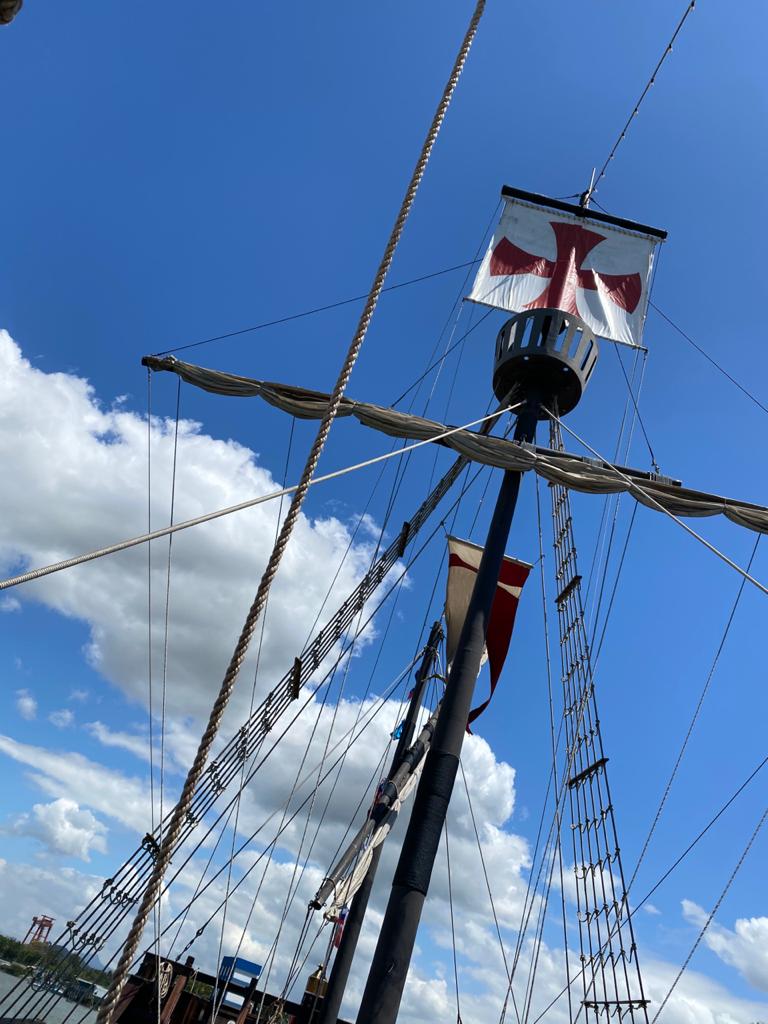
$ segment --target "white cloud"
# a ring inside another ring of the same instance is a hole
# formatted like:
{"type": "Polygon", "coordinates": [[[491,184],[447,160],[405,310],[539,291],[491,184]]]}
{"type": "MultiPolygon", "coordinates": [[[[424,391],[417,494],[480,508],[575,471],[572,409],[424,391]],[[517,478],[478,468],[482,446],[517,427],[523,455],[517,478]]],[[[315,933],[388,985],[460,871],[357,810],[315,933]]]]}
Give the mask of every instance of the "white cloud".
{"type": "MultiPolygon", "coordinates": [[[[0,331],[0,461],[17,485],[7,497],[0,526],[0,570],[44,564],[145,530],[146,422],[119,403],[105,411],[85,381],[68,374],[46,374],[30,366],[8,335],[0,331]]],[[[267,557],[276,526],[277,502],[177,535],[173,547],[166,743],[170,767],[188,764],[196,746],[197,722],[207,711],[267,557]]],[[[241,953],[262,961],[270,948],[294,871],[301,880],[283,931],[270,988],[278,988],[284,980],[309,901],[327,869],[368,781],[375,786],[380,757],[399,714],[393,701],[349,754],[334,789],[330,780],[318,792],[306,832],[302,815],[286,830],[264,882],[260,865],[228,906],[223,945],[234,953],[259,886],[241,953]]],[[[146,551],[134,550],[25,585],[24,596],[87,625],[89,662],[130,700],[147,708],[146,551]]],[[[53,803],[35,805],[19,827],[86,857],[104,846],[105,832],[94,811],[143,834],[149,826],[149,788],[145,765],[132,777],[74,752],[49,750],[0,736],[0,750],[24,766],[53,803]]],[[[351,540],[350,526],[335,517],[314,521],[302,516],[269,599],[257,699],[285,672],[310,630],[328,584],[351,540]]],[[[498,1019],[506,985],[463,788],[459,782],[449,821],[453,877],[472,880],[454,889],[465,1024],[498,1019]]],[[[463,759],[506,947],[513,946],[531,858],[526,840],[509,829],[515,802],[515,774],[479,736],[467,737],[463,759]]],[[[175,517],[185,518],[275,489],[275,480],[247,448],[203,434],[195,423],[181,423],[175,517]]],[[[370,706],[342,701],[337,708],[312,702],[244,794],[238,827],[240,840],[287,802],[295,772],[308,745],[307,767],[320,759],[335,714],[332,743],[370,706]]],[[[436,867],[400,1018],[406,1024],[453,1017],[454,1010],[447,927],[447,878],[443,858],[436,867]]],[[[97,891],[100,882],[71,871],[52,872],[0,862],[0,879],[8,928],[23,935],[33,913],[46,912],[66,921],[97,891]]],[[[665,1011],[665,1024],[740,1024],[768,1017],[766,1005],[741,1000],[693,971],[685,976],[665,1011]]],[[[407,804],[385,849],[344,1011],[353,1017],[373,950],[410,809],[407,804]]],[[[166,523],[173,440],[172,423],[152,421],[153,525],[166,523]]],[[[326,618],[368,567],[377,530],[365,519],[323,612],[326,618]]],[[[563,986],[563,955],[559,949],[541,946],[534,1017],[563,986]]],[[[166,543],[154,546],[154,667],[157,679],[162,667],[166,543]]],[[[149,746],[140,726],[117,729],[92,721],[87,731],[105,747],[126,749],[145,762],[149,746]]],[[[196,858],[184,869],[163,907],[163,919],[180,910],[193,891],[205,861],[196,858]]],[[[223,875],[193,907],[181,938],[183,944],[209,917],[224,894],[223,875]]],[[[192,949],[202,967],[215,966],[221,917],[214,919],[192,949]]],[[[649,988],[658,1005],[676,969],[652,961],[645,969],[649,988]]],[[[249,701],[254,663],[250,659],[235,694],[231,726],[241,719],[249,701]]],[[[237,861],[232,880],[235,884],[274,831],[276,820],[237,861]]],[[[564,999],[546,1018],[554,1024],[566,1022],[564,999]]],[[[232,840],[227,834],[213,864],[219,865],[232,840]]],[[[86,700],[86,690],[72,690],[70,701],[86,700]]],[[[523,953],[526,964],[535,950],[529,942],[523,953]]]]}
{"type": "Polygon", "coordinates": [[[138,734],[112,730],[99,720],[83,724],[83,728],[100,743],[105,746],[125,750],[142,760],[150,761],[150,750],[147,736],[138,734]]]}
{"type": "Polygon", "coordinates": [[[0,735],[0,752],[33,769],[32,778],[46,793],[56,798],[64,797],[84,806],[90,807],[117,820],[143,834],[147,830],[150,802],[146,783],[94,762],[75,752],[58,752],[19,742],[10,737],[0,735]]]}
{"type": "Polygon", "coordinates": [[[48,914],[56,919],[55,931],[71,916],[72,907],[87,903],[101,888],[102,880],[68,867],[50,868],[46,866],[13,863],[0,859],[0,890],[3,894],[3,932],[22,939],[30,924],[33,915],[48,914]]]}
{"type": "MultiPolygon", "coordinates": [[[[704,942],[724,963],[735,968],[750,984],[761,991],[768,992],[768,917],[738,918],[732,930],[718,924],[713,920],[704,936],[704,942]]],[[[709,914],[705,910],[690,900],[682,900],[682,908],[685,919],[699,928],[703,927],[709,914]]]]}
{"type": "MultiPolygon", "coordinates": [[[[726,988],[700,972],[688,968],[678,983],[663,1012],[661,1019],[665,1024],[752,1024],[768,1020],[768,1002],[737,997],[726,988]]],[[[679,965],[654,960],[646,956],[641,962],[646,992],[651,1001],[651,1020],[655,1014],[678,973],[679,965]]]]}
{"type": "Polygon", "coordinates": [[[32,812],[19,815],[11,825],[9,830],[16,834],[29,836],[40,840],[50,851],[76,857],[89,862],[91,850],[105,853],[107,828],[90,811],[80,808],[74,800],[60,798],[48,804],[34,804],[32,812]]]}
{"type": "Polygon", "coordinates": [[[34,720],[37,714],[38,702],[27,689],[20,689],[16,691],[16,708],[21,717],[27,720],[34,720]]]}
{"type": "Polygon", "coordinates": [[[0,613],[11,613],[21,611],[21,603],[17,598],[6,595],[0,598],[0,613]]]}
{"type": "Polygon", "coordinates": [[[652,903],[647,902],[643,904],[642,908],[644,912],[652,916],[659,916],[662,912],[652,903]]]}
{"type": "Polygon", "coordinates": [[[65,728],[73,724],[74,720],[74,713],[69,709],[59,709],[52,712],[48,715],[48,721],[58,728],[65,728]]]}
{"type": "MultiPolygon", "coordinates": [[[[0,464],[16,486],[5,496],[0,531],[0,570],[12,571],[22,565],[42,565],[146,530],[146,419],[122,408],[102,409],[86,380],[64,373],[45,373],[31,366],[6,332],[0,331],[0,464]]],[[[223,677],[238,631],[255,592],[274,539],[279,503],[274,501],[177,535],[173,543],[167,700],[168,716],[207,716],[213,690],[223,677]]],[[[147,704],[147,551],[142,547],[24,585],[24,595],[89,625],[88,660],[132,701],[147,704]]],[[[311,520],[301,515],[270,595],[259,673],[258,696],[263,696],[291,665],[325,600],[322,622],[354,586],[370,562],[374,547],[367,521],[352,545],[349,527],[335,518],[311,520]],[[344,558],[331,597],[325,601],[329,581],[344,558]]],[[[177,521],[277,489],[275,480],[245,446],[204,435],[196,424],[180,422],[175,514],[177,521]]],[[[153,525],[167,522],[173,447],[173,423],[152,420],[153,525]]],[[[153,670],[161,674],[167,543],[154,545],[153,670]]],[[[248,706],[255,665],[255,650],[246,661],[232,701],[239,718],[248,706]]]]}

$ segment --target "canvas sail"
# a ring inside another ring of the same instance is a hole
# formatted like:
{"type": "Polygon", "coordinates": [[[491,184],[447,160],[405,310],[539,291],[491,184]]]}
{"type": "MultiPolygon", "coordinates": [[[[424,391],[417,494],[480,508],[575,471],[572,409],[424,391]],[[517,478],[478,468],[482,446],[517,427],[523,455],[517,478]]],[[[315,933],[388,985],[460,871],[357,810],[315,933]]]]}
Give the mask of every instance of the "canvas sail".
{"type": "Polygon", "coordinates": [[[550,206],[542,196],[539,203],[521,199],[515,190],[505,189],[502,216],[480,267],[469,297],[473,301],[513,312],[553,307],[579,316],[601,338],[639,347],[648,304],[649,288],[655,248],[664,232],[652,234],[617,225],[631,224],[562,203],[550,206]]]}

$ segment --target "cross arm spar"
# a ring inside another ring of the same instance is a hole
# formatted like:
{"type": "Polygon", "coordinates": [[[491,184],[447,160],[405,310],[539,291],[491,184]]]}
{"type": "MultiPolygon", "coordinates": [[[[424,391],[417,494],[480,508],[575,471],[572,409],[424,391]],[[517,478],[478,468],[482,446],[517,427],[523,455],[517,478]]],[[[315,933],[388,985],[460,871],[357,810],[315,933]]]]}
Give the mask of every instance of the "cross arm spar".
{"type": "MultiPolygon", "coordinates": [[[[432,440],[473,461],[507,470],[524,471],[532,470],[551,483],[565,486],[572,490],[595,494],[628,492],[641,504],[656,511],[661,509],[680,517],[704,517],[723,515],[738,526],[760,533],[768,533],[768,507],[685,487],[678,481],[643,471],[549,449],[476,433],[466,429],[446,434],[449,428],[439,422],[369,403],[343,398],[337,416],[353,416],[363,425],[391,436],[419,440],[432,440]]],[[[293,385],[263,381],[198,366],[170,357],[145,356],[142,363],[154,371],[174,372],[188,383],[211,393],[232,397],[259,397],[281,410],[299,418],[314,419],[321,418],[330,400],[327,394],[293,385]]]]}

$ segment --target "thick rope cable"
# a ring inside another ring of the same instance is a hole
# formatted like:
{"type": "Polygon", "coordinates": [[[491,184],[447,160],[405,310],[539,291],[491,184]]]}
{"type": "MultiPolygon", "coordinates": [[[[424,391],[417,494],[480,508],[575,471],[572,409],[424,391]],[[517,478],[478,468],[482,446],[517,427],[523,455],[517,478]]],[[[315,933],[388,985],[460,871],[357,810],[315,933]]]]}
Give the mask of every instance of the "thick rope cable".
{"type": "MultiPolygon", "coordinates": [[[[259,864],[263,857],[268,856],[270,850],[274,848],[281,836],[303,810],[312,798],[312,793],[308,793],[281,827],[274,837],[233,886],[230,895],[235,893],[259,864]]],[[[402,673],[370,711],[353,742],[356,742],[383,709],[390,697],[402,680],[402,673]]],[[[224,902],[220,902],[206,921],[197,931],[181,952],[180,957],[186,953],[222,908],[224,902]]],[[[262,829],[280,812],[278,808],[242,843],[236,852],[236,856],[245,851],[262,829]]],[[[226,869],[226,865],[217,871],[200,891],[199,897],[214,883],[219,875],[226,869]]],[[[343,755],[339,755],[322,777],[321,784],[332,774],[343,755]]],[[[299,788],[303,788],[304,784],[312,778],[320,766],[316,765],[305,776],[299,788]]],[[[175,918],[166,928],[171,928],[176,921],[175,918]]],[[[176,918],[181,917],[181,910],[176,918]]]]}
{"type": "Polygon", "coordinates": [[[274,547],[211,712],[209,720],[170,822],[164,842],[160,847],[153,871],[129,933],[109,988],[101,1004],[97,1018],[98,1024],[109,1024],[117,1001],[123,989],[147,919],[158,896],[163,876],[168,864],[174,844],[193,798],[195,786],[200,778],[273,580],[297,520],[328,435],[361,348],[433,148],[478,28],[485,6],[485,0],[478,0],[469,25],[422,148],[363,311],[293,498],[277,542],[274,547]]]}
{"type": "MultiPolygon", "coordinates": [[[[419,549],[415,552],[385,595],[372,611],[363,624],[363,630],[367,627],[391,594],[438,534],[440,530],[445,528],[445,523],[448,517],[455,514],[464,496],[479,478],[483,471],[488,471],[487,467],[481,466],[469,477],[463,482],[461,491],[446,511],[443,519],[435,526],[419,549]]],[[[203,896],[210,887],[226,869],[226,865],[221,868],[200,888],[196,889],[195,894],[163,930],[163,934],[167,933],[171,928],[178,924],[179,920],[187,914],[191,905],[199,896],[203,896]]],[[[222,811],[214,824],[198,842],[194,849],[181,866],[177,868],[171,881],[178,877],[186,866],[194,853],[198,850],[206,838],[234,805],[234,797],[229,805],[222,811]]],[[[383,696],[372,716],[375,717],[390,695],[402,680],[404,674],[410,671],[418,655],[418,651],[414,656],[414,660],[396,680],[383,696]]],[[[330,671],[318,685],[314,693],[310,695],[281,735],[281,739],[301,714],[304,708],[310,703],[313,696],[324,684],[328,677],[330,671]]],[[[258,770],[274,751],[277,745],[273,745],[249,773],[245,781],[247,786],[258,770]]],[[[245,848],[278,813],[276,810],[241,846],[236,852],[236,856],[245,848]]],[[[207,922],[186,945],[179,955],[179,959],[190,949],[196,939],[204,930],[206,926],[216,915],[221,908],[221,904],[207,922]]],[[[243,877],[233,886],[232,893],[244,882],[246,877],[255,869],[264,854],[257,857],[257,862],[247,869],[243,877]]],[[[287,827],[309,800],[309,795],[296,811],[286,826],[287,827]]],[[[67,1024],[77,1008],[76,1004],[60,1024],[67,1024]]],[[[427,609],[421,631],[422,636],[432,607],[427,609]]],[[[109,969],[118,955],[117,951],[105,965],[105,969],[109,969]]],[[[89,1008],[76,1024],[83,1024],[85,1017],[91,1012],[89,1008]]],[[[344,656],[348,648],[344,649],[337,660],[335,668],[344,656]]],[[[162,892],[166,893],[170,885],[169,881],[162,892]]],[[[333,770],[338,762],[337,760],[328,772],[333,770]]],[[[340,743],[346,739],[348,734],[345,734],[340,743]]],[[[367,727],[367,723],[362,727],[361,732],[367,727]]],[[[134,962],[134,966],[138,963],[139,957],[134,962]]],[[[436,586],[439,574],[434,582],[436,586]]],[[[272,842],[276,843],[279,835],[272,842]]],[[[62,997],[58,996],[56,1002],[62,997]]]]}
{"type": "Polygon", "coordinates": [[[721,905],[760,831],[768,815],[768,807],[762,814],[744,849],[725,886],[708,916],[669,990],[662,1001],[658,1010],[651,1024],[656,1024],[668,1001],[689,964],[699,945],[721,905]]]}
{"type": "MultiPolygon", "coordinates": [[[[479,478],[483,471],[490,472],[486,467],[478,467],[471,477],[467,477],[462,485],[462,489],[460,493],[454,500],[447,510],[444,517],[432,530],[419,549],[415,552],[399,574],[396,580],[381,600],[373,610],[364,623],[364,628],[372,621],[375,615],[380,609],[397,586],[403,576],[412,569],[416,562],[421,556],[441,530],[445,528],[445,523],[452,514],[455,515],[459,507],[464,496],[479,478]]],[[[249,774],[246,780],[246,784],[252,779],[259,768],[275,749],[273,745],[267,752],[260,761],[249,774]]],[[[181,916],[188,910],[189,904],[183,909],[164,930],[165,933],[171,927],[177,924],[181,916]]],[[[219,876],[221,873],[221,868],[216,874],[200,891],[201,896],[219,876]]],[[[421,631],[422,636],[426,627],[427,618],[431,616],[431,607],[427,609],[421,631]]],[[[177,878],[188,861],[189,856],[182,866],[177,868],[173,877],[177,878]]],[[[110,968],[113,962],[117,959],[119,950],[110,959],[106,967],[110,968]]],[[[227,810],[233,806],[232,802],[221,814],[217,820],[217,823],[221,821],[227,810]]],[[[74,1008],[61,1023],[66,1024],[74,1012],[74,1008]]],[[[180,955],[183,955],[190,947],[191,943],[188,943],[180,955]]],[[[302,709],[301,708],[293,720],[295,722],[302,709]]],[[[323,684],[320,682],[317,688],[319,690],[323,684]]],[[[170,883],[167,883],[164,891],[168,889],[170,883]]],[[[435,587],[438,580],[438,576],[435,577],[435,587]]],[[[199,847],[201,841],[195,848],[195,852],[199,847]]],[[[434,597],[434,587],[431,602],[434,597]]],[[[138,958],[134,963],[138,963],[138,958]]],[[[57,997],[57,1000],[62,997],[57,997]]],[[[343,651],[341,657],[343,657],[343,651]]]]}
{"type": "Polygon", "coordinates": [[[711,543],[677,516],[666,508],[634,480],[631,479],[614,465],[608,461],[583,438],[565,424],[552,412],[544,407],[547,414],[570,434],[607,468],[614,472],[616,476],[628,484],[629,491],[634,494],[638,493],[642,495],[644,501],[663,513],[717,557],[768,597],[768,588],[711,543]]]}
{"type": "MultiPolygon", "coordinates": [[[[239,512],[298,491],[301,484],[287,487],[166,527],[150,532],[46,566],[37,568],[7,579],[0,581],[0,591],[106,556],[125,550],[234,513],[239,512]]],[[[426,439],[323,475],[316,476],[308,483],[308,487],[331,480],[405,454],[425,445],[435,443],[453,434],[496,418],[502,414],[518,408],[519,404],[498,409],[494,412],[426,439]]]]}
{"type": "MultiPolygon", "coordinates": [[[[230,857],[225,886],[225,905],[221,924],[216,964],[221,964],[228,909],[228,901],[231,883],[231,874],[241,809],[241,799],[244,787],[247,762],[244,758],[240,771],[240,778],[235,803],[230,852],[230,857]]],[[[253,714],[266,626],[269,608],[269,603],[267,598],[262,617],[247,720],[250,720],[253,714]]],[[[287,484],[295,427],[295,417],[291,417],[283,476],[283,484],[287,484]]],[[[211,1024],[214,1024],[221,1004],[217,1007],[217,998],[220,976],[217,972],[211,1003],[212,1007],[211,1024]]],[[[281,498],[275,521],[273,544],[277,541],[283,509],[283,498],[281,498]]],[[[226,991],[225,985],[222,994],[222,1002],[226,991]]],[[[235,960],[239,954],[239,945],[235,960]]]]}

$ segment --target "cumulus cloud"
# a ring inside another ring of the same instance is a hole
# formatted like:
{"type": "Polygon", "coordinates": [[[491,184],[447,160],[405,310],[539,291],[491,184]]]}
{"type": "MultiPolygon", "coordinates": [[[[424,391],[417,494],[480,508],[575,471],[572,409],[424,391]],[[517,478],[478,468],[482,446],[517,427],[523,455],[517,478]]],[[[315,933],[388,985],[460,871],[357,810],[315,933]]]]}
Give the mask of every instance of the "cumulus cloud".
{"type": "Polygon", "coordinates": [[[19,600],[11,596],[6,595],[0,598],[0,613],[11,613],[21,611],[21,604],[19,600]]]}
{"type": "MultiPolygon", "coordinates": [[[[341,738],[376,705],[341,699],[335,689],[326,704],[313,699],[274,751],[275,729],[258,755],[269,757],[243,796],[237,821],[238,845],[276,814],[237,860],[230,880],[222,873],[193,905],[173,953],[203,928],[191,951],[206,969],[214,968],[222,933],[224,949],[266,962],[292,886],[296,895],[282,928],[269,988],[283,985],[308,905],[347,831],[355,829],[387,761],[386,742],[401,713],[396,701],[389,701],[339,767],[312,797],[313,776],[291,796],[295,773],[304,760],[303,772],[345,748],[341,738]],[[283,831],[267,872],[263,852],[287,808],[289,815],[308,794],[311,806],[283,831]],[[223,917],[216,907],[255,863],[223,917]]],[[[0,571],[43,564],[146,530],[146,422],[121,402],[103,408],[86,381],[69,374],[47,374],[31,366],[8,335],[0,331],[0,461],[17,484],[5,502],[0,528],[0,571]]],[[[267,557],[277,523],[278,503],[270,503],[177,536],[173,545],[166,731],[167,807],[194,752],[200,718],[206,714],[267,557]]],[[[71,750],[52,750],[0,736],[0,751],[23,766],[52,803],[36,804],[13,825],[17,832],[43,840],[49,849],[85,858],[106,848],[105,816],[143,835],[150,823],[147,734],[142,726],[92,721],[85,728],[105,750],[122,749],[137,757],[136,773],[130,775],[71,750]]],[[[134,703],[147,708],[146,552],[137,549],[29,584],[13,600],[36,601],[87,626],[90,664],[134,703]]],[[[319,612],[321,624],[369,565],[378,530],[367,518],[353,540],[351,524],[332,516],[314,520],[302,515],[270,598],[255,699],[259,700],[290,665],[319,612]],[[335,585],[320,614],[329,580],[339,569],[335,585]]],[[[460,782],[448,816],[454,878],[472,881],[454,886],[463,1021],[472,1024],[498,1019],[507,985],[467,804],[460,782]]],[[[469,736],[463,760],[505,947],[510,963],[530,866],[529,843],[514,832],[515,774],[479,736],[469,736]]],[[[176,518],[183,519],[275,489],[276,481],[251,451],[231,441],[216,440],[190,421],[180,423],[176,518]]],[[[407,1024],[455,1016],[449,943],[447,874],[442,853],[434,873],[400,1019],[407,1024]]],[[[84,874],[0,862],[6,928],[23,935],[32,913],[47,912],[65,922],[97,892],[102,882],[84,874]]],[[[766,1005],[737,999],[712,981],[690,971],[665,1010],[665,1024],[740,1024],[768,1017],[766,1005]]],[[[370,962],[411,807],[406,805],[385,848],[344,1010],[353,1018],[370,962]]],[[[197,889],[210,850],[214,856],[205,879],[221,867],[233,841],[229,830],[215,849],[216,833],[189,863],[175,857],[171,873],[180,872],[161,909],[166,926],[197,889]]],[[[158,419],[152,420],[153,526],[167,523],[174,426],[158,419]]],[[[535,1017],[560,990],[565,972],[561,949],[527,942],[521,955],[524,965],[537,958],[540,972],[532,1006],[535,1017]]],[[[167,544],[153,548],[153,662],[157,673],[163,664],[163,602],[167,544]]],[[[645,964],[647,985],[657,1006],[674,976],[675,967],[651,961],[645,964]]],[[[230,724],[239,724],[249,703],[255,663],[246,664],[230,724]]],[[[563,999],[546,1017],[555,1024],[568,1021],[563,999]]],[[[89,694],[74,688],[68,700],[83,702],[89,694]]],[[[312,956],[322,960],[325,933],[312,956]]]]}
{"type": "Polygon", "coordinates": [[[0,752],[33,769],[31,777],[43,791],[57,799],[63,797],[99,811],[142,833],[147,829],[150,805],[148,785],[145,780],[130,777],[91,760],[76,752],[59,752],[32,745],[20,743],[11,737],[0,735],[0,752]]]}
{"type": "Polygon", "coordinates": [[[52,712],[48,715],[48,721],[58,728],[65,728],[73,724],[74,720],[74,713],[69,709],[59,709],[52,712]]]}
{"type": "Polygon", "coordinates": [[[94,721],[84,724],[83,728],[94,738],[104,746],[125,750],[141,760],[150,761],[150,750],[148,736],[139,734],[113,730],[100,721],[94,721]]]}
{"type": "MultiPolygon", "coordinates": [[[[752,985],[761,991],[768,992],[768,916],[736,919],[733,929],[729,929],[713,921],[704,936],[704,942],[723,962],[734,968],[752,985]]],[[[685,919],[699,928],[703,927],[709,915],[705,910],[690,900],[682,900],[682,908],[685,919]]]]}
{"type": "MultiPolygon", "coordinates": [[[[31,366],[7,332],[0,331],[0,464],[16,485],[5,497],[0,533],[0,569],[10,572],[29,565],[42,565],[146,530],[146,488],[147,420],[119,405],[103,409],[86,380],[64,373],[45,373],[31,366]]],[[[167,700],[168,715],[204,717],[209,710],[212,688],[220,682],[272,546],[280,504],[276,500],[177,535],[173,543],[167,700]]],[[[91,633],[86,653],[91,664],[133,701],[147,705],[147,549],[135,549],[24,585],[17,593],[86,623],[91,633]]],[[[375,546],[367,522],[352,541],[351,527],[333,516],[313,520],[301,515],[271,593],[259,666],[258,696],[263,696],[290,666],[319,613],[321,624],[354,586],[369,564],[375,546]],[[338,569],[331,595],[326,601],[327,586],[338,569]]],[[[175,517],[184,519],[275,490],[279,485],[251,451],[233,441],[221,441],[203,433],[197,424],[185,420],[179,424],[175,517]]],[[[152,419],[153,526],[167,523],[173,450],[173,423],[152,419]]],[[[163,627],[167,543],[154,545],[153,662],[158,673],[163,665],[163,627]]],[[[238,715],[248,706],[255,665],[254,651],[245,663],[233,700],[238,715]]]]}
{"type": "Polygon", "coordinates": [[[33,914],[45,913],[55,918],[58,926],[70,917],[73,906],[87,903],[101,888],[102,880],[69,867],[52,868],[42,865],[19,864],[0,859],[0,890],[3,894],[3,933],[23,937],[29,927],[33,914]]]}
{"type": "Polygon", "coordinates": [[[90,811],[80,808],[74,800],[60,798],[48,804],[35,804],[31,812],[20,815],[12,823],[9,830],[18,835],[29,836],[39,840],[50,851],[75,857],[88,862],[92,849],[105,854],[107,829],[90,811]]]}
{"type": "Polygon", "coordinates": [[[21,717],[27,720],[34,720],[37,714],[38,702],[27,689],[20,689],[16,691],[16,708],[21,717]]]}

